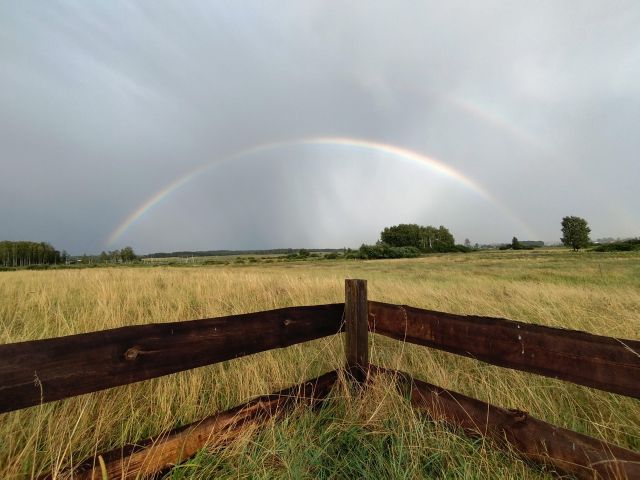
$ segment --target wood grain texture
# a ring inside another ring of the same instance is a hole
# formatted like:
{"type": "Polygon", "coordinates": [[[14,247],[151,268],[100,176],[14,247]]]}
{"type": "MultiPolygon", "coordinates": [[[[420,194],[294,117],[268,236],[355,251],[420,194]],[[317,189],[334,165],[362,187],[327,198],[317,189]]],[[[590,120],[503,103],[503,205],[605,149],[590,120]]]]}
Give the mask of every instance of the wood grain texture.
{"type": "Polygon", "coordinates": [[[335,370],[316,378],[273,394],[262,396],[230,410],[216,414],[194,423],[152,438],[87,459],[74,469],[62,472],[56,472],[41,478],[46,479],[59,478],[57,479],[73,478],[79,480],[99,480],[103,478],[100,460],[109,479],[133,479],[149,477],[166,470],[191,457],[206,446],[210,447],[223,445],[238,437],[250,425],[259,426],[270,418],[278,417],[301,403],[313,405],[323,400],[330,392],[338,376],[335,370]]]}
{"type": "Polygon", "coordinates": [[[369,301],[369,327],[371,331],[388,337],[438,349],[472,358],[496,365],[538,374],[640,399],[640,341],[611,338],[578,331],[547,327],[497,318],[457,315],[369,301]]]}
{"type": "Polygon", "coordinates": [[[368,342],[368,315],[367,284],[366,280],[352,279],[345,280],[345,339],[346,361],[348,371],[359,381],[363,381],[366,376],[369,361],[368,342]]]}
{"type": "Polygon", "coordinates": [[[199,320],[134,326],[50,339],[0,345],[0,413],[108,388],[132,383],[276,348],[281,348],[341,332],[344,304],[325,305],[286,308],[262,312],[199,320]]]}
{"type": "Polygon", "coordinates": [[[487,437],[500,446],[512,448],[526,459],[536,462],[550,465],[559,471],[573,475],[580,479],[603,479],[630,480],[640,478],[640,453],[635,452],[591,437],[558,427],[532,417],[521,411],[504,409],[473,398],[414,379],[405,373],[372,366],[370,371],[375,374],[385,373],[396,377],[414,407],[424,412],[431,418],[465,430],[470,435],[487,437]]]}

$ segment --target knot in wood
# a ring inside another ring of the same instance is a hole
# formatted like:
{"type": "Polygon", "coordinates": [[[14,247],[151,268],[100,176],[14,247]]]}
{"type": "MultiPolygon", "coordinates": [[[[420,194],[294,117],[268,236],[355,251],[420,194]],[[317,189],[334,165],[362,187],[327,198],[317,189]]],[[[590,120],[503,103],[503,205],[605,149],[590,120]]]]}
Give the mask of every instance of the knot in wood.
{"type": "Polygon", "coordinates": [[[284,326],[287,326],[292,323],[292,320],[288,319],[285,319],[283,322],[284,326]]]}
{"type": "Polygon", "coordinates": [[[528,413],[526,412],[515,409],[509,409],[509,412],[513,418],[515,422],[520,423],[522,423],[526,421],[528,417],[528,413]]]}
{"type": "Polygon", "coordinates": [[[124,354],[124,356],[125,360],[132,361],[136,359],[139,353],[139,351],[138,347],[130,347],[124,354]]]}

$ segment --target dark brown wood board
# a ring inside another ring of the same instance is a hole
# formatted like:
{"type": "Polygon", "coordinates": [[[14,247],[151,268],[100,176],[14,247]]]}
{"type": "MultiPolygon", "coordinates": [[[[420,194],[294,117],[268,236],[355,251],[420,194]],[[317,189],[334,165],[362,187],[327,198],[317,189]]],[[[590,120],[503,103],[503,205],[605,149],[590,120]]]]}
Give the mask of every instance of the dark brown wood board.
{"type": "Polygon", "coordinates": [[[630,480],[640,478],[640,453],[617,446],[592,437],[556,426],[530,416],[525,412],[501,408],[476,399],[417,380],[402,372],[371,366],[371,373],[382,373],[395,376],[398,380],[403,392],[408,394],[413,406],[435,420],[445,422],[455,427],[462,428],[470,435],[487,437],[500,446],[514,450],[528,460],[549,465],[562,472],[570,474],[584,480],[603,479],[630,480]]]}
{"type": "Polygon", "coordinates": [[[534,373],[640,399],[640,341],[620,339],[589,334],[585,332],[549,327],[490,317],[457,315],[377,302],[369,302],[369,327],[372,332],[396,339],[461,355],[496,365],[534,373]]]}
{"type": "Polygon", "coordinates": [[[0,413],[113,387],[128,384],[272,349],[285,347],[338,333],[342,330],[344,304],[284,308],[275,310],[200,320],[133,326],[56,338],[0,345],[0,413]]]}

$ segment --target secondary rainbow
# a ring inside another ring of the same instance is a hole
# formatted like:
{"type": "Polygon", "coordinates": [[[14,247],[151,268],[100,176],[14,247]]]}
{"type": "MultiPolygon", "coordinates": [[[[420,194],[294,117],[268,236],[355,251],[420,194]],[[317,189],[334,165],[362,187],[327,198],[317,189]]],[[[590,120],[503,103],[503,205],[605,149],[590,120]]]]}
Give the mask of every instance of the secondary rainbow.
{"type": "Polygon", "coordinates": [[[510,210],[497,201],[488,191],[475,181],[441,161],[413,150],[393,145],[362,139],[343,137],[313,137],[279,142],[267,143],[252,147],[203,164],[187,172],[155,193],[130,214],[109,236],[106,243],[108,247],[116,243],[125,232],[138,220],[166,197],[211,168],[243,157],[267,152],[287,147],[302,146],[320,146],[339,147],[379,153],[407,161],[417,162],[446,177],[450,178],[489,201],[523,229],[527,235],[535,236],[529,227],[510,210]]]}

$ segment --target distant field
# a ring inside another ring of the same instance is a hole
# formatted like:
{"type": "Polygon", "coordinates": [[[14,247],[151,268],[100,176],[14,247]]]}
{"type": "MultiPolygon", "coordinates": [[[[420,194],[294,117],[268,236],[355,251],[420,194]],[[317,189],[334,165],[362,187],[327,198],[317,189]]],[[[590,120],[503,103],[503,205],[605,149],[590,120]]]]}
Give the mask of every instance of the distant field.
{"type": "Polygon", "coordinates": [[[265,254],[263,255],[227,255],[205,256],[181,257],[144,258],[140,260],[143,264],[156,265],[178,265],[182,264],[191,265],[204,265],[208,263],[219,264],[226,264],[236,262],[240,260],[247,262],[251,259],[258,261],[284,259],[286,256],[282,254],[265,254]]]}
{"type": "MultiPolygon", "coordinates": [[[[279,253],[243,253],[223,255],[187,256],[155,257],[147,257],[141,258],[141,263],[145,265],[171,265],[173,266],[186,264],[191,265],[223,265],[233,263],[268,263],[301,260],[303,259],[297,258],[296,260],[297,250],[289,254],[279,253]]],[[[325,260],[327,252],[314,251],[309,251],[310,256],[305,261],[325,260]]]]}
{"type": "MultiPolygon", "coordinates": [[[[5,343],[79,333],[127,325],[227,315],[295,305],[343,302],[344,278],[367,278],[370,299],[456,313],[495,316],[625,338],[640,339],[640,252],[600,253],[552,249],[529,251],[498,251],[434,255],[417,259],[374,261],[311,261],[267,263],[215,265],[145,268],[109,268],[0,272],[0,343],[5,343]]],[[[168,473],[169,478],[464,478],[548,478],[550,473],[454,431],[416,416],[387,384],[380,382],[361,399],[339,388],[328,406],[316,414],[303,409],[283,422],[248,434],[224,450],[206,451],[168,473]]],[[[341,340],[329,338],[282,350],[267,352],[146,382],[61,401],[0,416],[0,478],[27,478],[73,465],[97,451],[108,450],[200,418],[260,394],[268,393],[340,366],[343,360],[341,340]]],[[[640,451],[640,401],[537,376],[494,367],[467,359],[373,336],[372,362],[410,372],[414,377],[506,407],[525,410],[538,418],[640,451]]]]}

